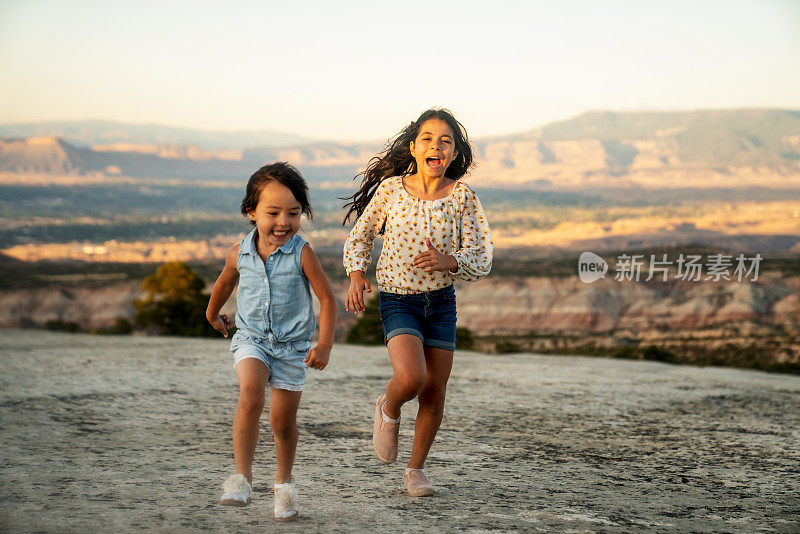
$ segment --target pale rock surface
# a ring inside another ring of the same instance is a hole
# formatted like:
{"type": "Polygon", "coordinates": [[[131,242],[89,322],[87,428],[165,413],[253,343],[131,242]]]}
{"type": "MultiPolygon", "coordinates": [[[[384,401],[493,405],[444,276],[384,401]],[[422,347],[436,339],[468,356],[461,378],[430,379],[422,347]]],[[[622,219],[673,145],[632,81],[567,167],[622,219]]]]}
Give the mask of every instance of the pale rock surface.
{"type": "Polygon", "coordinates": [[[416,406],[413,401],[404,408],[398,464],[382,465],[371,450],[373,403],[392,371],[384,348],[335,345],[328,370],[310,373],[298,416],[300,435],[294,477],[300,491],[300,518],[293,524],[276,526],[271,517],[274,450],[264,415],[255,464],[254,502],[245,509],[217,505],[223,479],[232,472],[231,428],[238,391],[226,340],[76,335],[6,330],[0,337],[0,530],[8,532],[129,532],[133,531],[294,532],[542,531],[547,532],[797,532],[799,525],[800,377],[729,369],[672,366],[663,363],[530,355],[498,356],[458,351],[449,385],[445,417],[425,470],[441,492],[430,498],[410,498],[402,488],[403,466],[409,456],[416,406]]]}

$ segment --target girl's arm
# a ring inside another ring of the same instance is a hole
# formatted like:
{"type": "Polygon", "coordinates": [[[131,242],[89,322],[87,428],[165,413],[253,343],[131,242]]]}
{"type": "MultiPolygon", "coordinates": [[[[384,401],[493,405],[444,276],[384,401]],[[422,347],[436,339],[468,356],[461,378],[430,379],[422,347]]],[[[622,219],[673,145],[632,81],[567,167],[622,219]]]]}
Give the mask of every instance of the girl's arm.
{"type": "Polygon", "coordinates": [[[471,189],[467,187],[464,208],[461,223],[461,248],[453,253],[458,267],[450,270],[458,277],[467,281],[476,281],[488,275],[491,270],[493,255],[493,246],[491,233],[487,219],[477,194],[471,189]]]}
{"type": "Polygon", "coordinates": [[[319,326],[319,337],[317,346],[311,349],[304,360],[307,366],[320,370],[324,369],[328,365],[334,337],[334,332],[337,316],[337,305],[330,282],[311,246],[306,243],[301,252],[301,267],[315,294],[320,303],[319,326]]]}
{"type": "Polygon", "coordinates": [[[219,331],[226,337],[228,337],[227,327],[235,326],[234,322],[230,320],[226,315],[219,315],[219,311],[229,298],[238,281],[239,273],[236,267],[238,255],[239,245],[238,243],[227,253],[225,265],[220,275],[214,284],[207,309],[206,314],[207,319],[215,329],[219,331]]]}
{"type": "Polygon", "coordinates": [[[379,186],[364,211],[356,222],[345,243],[343,253],[343,263],[351,281],[345,301],[345,309],[357,313],[366,309],[363,294],[365,290],[369,293],[372,291],[371,286],[366,278],[367,265],[370,263],[374,240],[386,222],[386,209],[390,194],[387,182],[383,181],[379,186]]]}

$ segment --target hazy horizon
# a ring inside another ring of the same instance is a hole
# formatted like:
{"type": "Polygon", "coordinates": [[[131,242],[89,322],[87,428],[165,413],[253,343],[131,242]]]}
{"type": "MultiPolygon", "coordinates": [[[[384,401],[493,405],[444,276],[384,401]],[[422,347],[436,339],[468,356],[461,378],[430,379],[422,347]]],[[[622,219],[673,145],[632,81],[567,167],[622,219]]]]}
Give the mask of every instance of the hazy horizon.
{"type": "MultiPolygon", "coordinates": [[[[231,128],[196,127],[153,121],[142,122],[99,118],[91,119],[45,119],[33,121],[0,122],[0,128],[43,124],[102,123],[129,125],[140,127],[159,127],[180,130],[189,130],[204,133],[230,134],[263,133],[289,134],[293,136],[305,138],[310,143],[338,142],[343,140],[332,138],[316,138],[305,132],[289,132],[265,128],[247,128],[243,129],[231,128]]],[[[794,108],[766,107],[743,108],[707,108],[685,109],[634,109],[624,110],[602,109],[587,109],[574,115],[537,124],[521,130],[501,132],[485,136],[478,136],[470,135],[473,139],[482,137],[487,138],[523,133],[566,120],[570,120],[588,113],[683,113],[707,111],[748,111],[755,110],[800,112],[800,107],[794,108]]],[[[364,143],[373,142],[382,142],[381,138],[344,140],[350,142],[364,143]]],[[[394,132],[385,137],[394,136],[394,132]]]]}

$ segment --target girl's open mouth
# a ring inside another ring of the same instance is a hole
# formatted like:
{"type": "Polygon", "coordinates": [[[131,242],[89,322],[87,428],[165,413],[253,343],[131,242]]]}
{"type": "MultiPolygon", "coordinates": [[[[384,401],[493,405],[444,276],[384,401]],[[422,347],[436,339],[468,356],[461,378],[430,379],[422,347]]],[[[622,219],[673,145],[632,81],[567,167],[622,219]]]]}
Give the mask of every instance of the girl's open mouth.
{"type": "Polygon", "coordinates": [[[440,167],[442,162],[439,158],[433,157],[428,157],[430,158],[426,158],[426,163],[428,167],[432,168],[436,168],[440,167]]]}

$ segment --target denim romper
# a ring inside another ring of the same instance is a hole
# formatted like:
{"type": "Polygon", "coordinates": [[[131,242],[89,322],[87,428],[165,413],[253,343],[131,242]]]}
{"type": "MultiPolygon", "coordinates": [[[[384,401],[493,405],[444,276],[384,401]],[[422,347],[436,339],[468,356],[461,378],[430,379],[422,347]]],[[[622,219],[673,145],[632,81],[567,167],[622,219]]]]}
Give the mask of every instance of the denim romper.
{"type": "Polygon", "coordinates": [[[231,341],[231,350],[234,354],[234,366],[244,358],[256,358],[265,363],[270,373],[270,387],[297,391],[301,391],[305,382],[306,366],[303,361],[310,348],[316,325],[309,283],[301,268],[301,253],[306,241],[296,233],[283,245],[277,248],[267,259],[266,264],[258,254],[256,246],[257,229],[253,229],[241,242],[237,259],[239,278],[237,294],[236,332],[231,341]]]}

